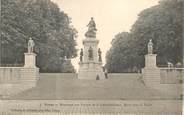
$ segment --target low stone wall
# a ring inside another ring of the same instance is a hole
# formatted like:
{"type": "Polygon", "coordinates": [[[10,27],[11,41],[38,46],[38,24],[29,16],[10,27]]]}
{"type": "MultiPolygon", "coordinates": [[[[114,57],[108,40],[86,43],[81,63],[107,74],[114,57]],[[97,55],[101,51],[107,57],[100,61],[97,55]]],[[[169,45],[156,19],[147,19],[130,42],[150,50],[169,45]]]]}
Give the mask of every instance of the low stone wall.
{"type": "Polygon", "coordinates": [[[77,73],[40,73],[39,76],[42,77],[42,76],[45,77],[67,77],[68,79],[73,78],[71,79],[76,78],[77,78],[77,73]]]}
{"type": "Polygon", "coordinates": [[[144,68],[143,71],[143,79],[147,87],[149,87],[158,90],[164,94],[165,95],[171,95],[177,98],[181,98],[182,94],[182,81],[184,73],[183,68],[144,68]]]}
{"type": "Polygon", "coordinates": [[[138,73],[108,73],[108,76],[111,77],[125,77],[134,76],[138,76],[142,74],[138,73]]]}
{"type": "Polygon", "coordinates": [[[36,82],[38,79],[39,69],[37,68],[32,68],[16,67],[0,67],[0,98],[5,98],[23,91],[34,87],[36,86],[36,82]]]}
{"type": "Polygon", "coordinates": [[[184,76],[184,69],[182,68],[160,68],[160,72],[161,82],[163,84],[175,84],[182,83],[182,78],[183,80],[182,76],[184,76]]]}
{"type": "Polygon", "coordinates": [[[0,67],[0,84],[5,83],[15,83],[19,81],[21,77],[21,71],[20,73],[21,67],[0,67]]]}
{"type": "Polygon", "coordinates": [[[180,96],[181,99],[181,97],[183,92],[182,91],[183,78],[184,74],[184,68],[160,68],[160,70],[161,84],[162,90],[163,92],[169,95],[176,95],[180,96]]]}

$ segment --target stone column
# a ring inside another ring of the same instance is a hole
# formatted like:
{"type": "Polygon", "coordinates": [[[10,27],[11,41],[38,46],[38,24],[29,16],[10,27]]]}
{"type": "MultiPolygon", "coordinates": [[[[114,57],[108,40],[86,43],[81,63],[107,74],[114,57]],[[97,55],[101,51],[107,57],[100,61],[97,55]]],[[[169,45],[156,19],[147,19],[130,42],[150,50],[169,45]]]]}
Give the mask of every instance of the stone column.
{"type": "Polygon", "coordinates": [[[24,53],[25,57],[25,60],[24,67],[31,68],[36,68],[36,54],[34,53],[24,53]]]}

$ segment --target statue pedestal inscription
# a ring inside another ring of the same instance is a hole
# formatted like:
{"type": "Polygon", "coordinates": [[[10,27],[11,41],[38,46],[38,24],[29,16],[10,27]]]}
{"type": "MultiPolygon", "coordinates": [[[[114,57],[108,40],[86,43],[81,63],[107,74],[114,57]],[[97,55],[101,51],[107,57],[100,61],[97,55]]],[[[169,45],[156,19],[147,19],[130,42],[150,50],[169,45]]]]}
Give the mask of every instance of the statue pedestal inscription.
{"type": "Polygon", "coordinates": [[[94,21],[92,17],[91,20],[89,24],[88,25],[88,30],[85,35],[86,37],[87,38],[83,40],[84,49],[81,49],[80,56],[79,68],[78,73],[78,79],[97,79],[95,80],[105,79],[105,75],[103,71],[102,64],[101,51],[98,47],[99,40],[97,39],[96,38],[96,31],[97,31],[95,22],[94,21]]]}

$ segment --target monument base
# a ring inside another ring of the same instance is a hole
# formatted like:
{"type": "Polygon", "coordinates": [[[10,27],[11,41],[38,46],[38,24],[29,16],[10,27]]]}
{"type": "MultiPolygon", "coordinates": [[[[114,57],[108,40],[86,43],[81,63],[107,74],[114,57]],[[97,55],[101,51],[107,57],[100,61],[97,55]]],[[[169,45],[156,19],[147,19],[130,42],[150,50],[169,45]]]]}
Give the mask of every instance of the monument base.
{"type": "Polygon", "coordinates": [[[36,68],[36,54],[34,53],[24,53],[25,57],[25,63],[24,67],[31,68],[36,68]]]}
{"type": "Polygon", "coordinates": [[[145,68],[157,68],[156,60],[156,56],[158,55],[155,54],[149,54],[145,55],[145,68]]]}
{"type": "Polygon", "coordinates": [[[80,68],[79,66],[78,77],[78,79],[93,79],[98,80],[105,79],[105,75],[103,71],[102,64],[102,63],[93,62],[89,62],[83,63],[85,62],[80,62],[79,64],[80,68]]]}

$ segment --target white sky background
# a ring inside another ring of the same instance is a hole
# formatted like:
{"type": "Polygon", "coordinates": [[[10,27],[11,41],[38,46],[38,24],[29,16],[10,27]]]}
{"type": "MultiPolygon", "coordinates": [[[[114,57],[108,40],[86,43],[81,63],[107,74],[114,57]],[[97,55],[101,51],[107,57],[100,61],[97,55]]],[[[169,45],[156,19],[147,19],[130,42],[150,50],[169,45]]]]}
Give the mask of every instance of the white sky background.
{"type": "MultiPolygon", "coordinates": [[[[119,33],[119,32],[128,31],[130,30],[132,25],[134,24],[137,19],[137,15],[143,10],[157,4],[159,0],[51,0],[58,4],[61,10],[68,14],[69,18],[70,16],[72,20],[72,25],[77,29],[78,33],[77,44],[78,44],[77,48],[79,49],[83,47],[82,45],[82,41],[85,37],[84,35],[87,29],[86,25],[89,23],[91,17],[94,17],[96,23],[97,29],[97,37],[100,41],[99,46],[100,47],[102,51],[103,63],[105,63],[105,55],[111,46],[111,42],[115,35],[119,33]]],[[[72,60],[72,62],[76,69],[78,69],[79,55],[77,58],[72,60]]]]}

